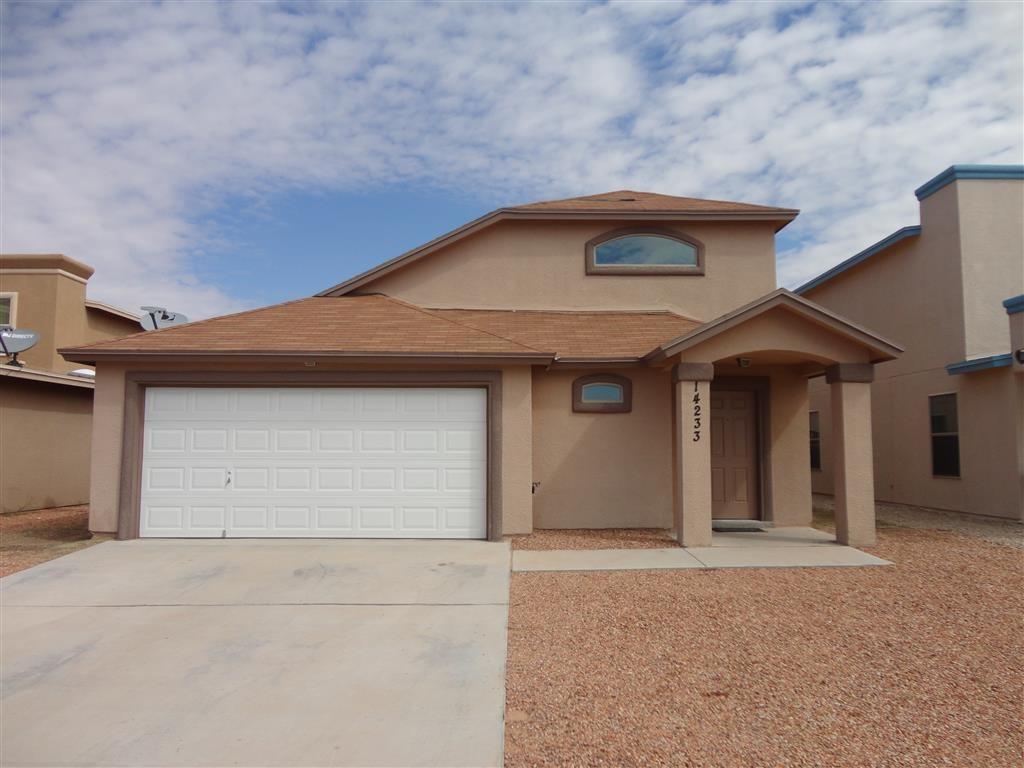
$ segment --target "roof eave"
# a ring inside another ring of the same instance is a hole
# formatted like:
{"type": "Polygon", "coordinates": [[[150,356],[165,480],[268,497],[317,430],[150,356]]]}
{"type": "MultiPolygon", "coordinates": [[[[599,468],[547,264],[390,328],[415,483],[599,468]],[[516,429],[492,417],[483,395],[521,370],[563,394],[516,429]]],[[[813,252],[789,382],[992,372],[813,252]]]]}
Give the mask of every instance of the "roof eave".
{"type": "Polygon", "coordinates": [[[212,359],[226,359],[232,362],[273,362],[297,360],[308,361],[343,361],[348,363],[373,362],[413,362],[436,364],[481,363],[532,364],[547,365],[555,358],[552,354],[483,352],[479,353],[338,351],[311,350],[285,351],[229,350],[142,350],[70,348],[62,348],[57,351],[68,361],[95,365],[100,362],[179,362],[191,359],[206,361],[212,359]]]}

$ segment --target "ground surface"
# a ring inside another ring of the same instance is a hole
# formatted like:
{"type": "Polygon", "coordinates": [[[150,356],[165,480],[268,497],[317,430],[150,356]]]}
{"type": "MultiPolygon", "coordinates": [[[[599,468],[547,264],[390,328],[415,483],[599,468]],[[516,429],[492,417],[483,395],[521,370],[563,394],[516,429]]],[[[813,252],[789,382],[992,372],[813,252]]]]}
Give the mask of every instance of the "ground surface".
{"type": "Polygon", "coordinates": [[[538,530],[529,535],[507,536],[514,550],[612,549],[629,549],[679,547],[678,543],[666,529],[602,529],[596,530],[574,529],[562,530],[538,530]]]}
{"type": "Polygon", "coordinates": [[[0,577],[10,574],[108,539],[109,537],[91,537],[88,528],[88,506],[80,505],[0,515],[0,577]]]}
{"type": "Polygon", "coordinates": [[[946,532],[883,527],[873,553],[896,564],[875,568],[513,574],[510,609],[506,744],[506,766],[750,766],[1018,766],[1024,743],[1020,714],[1024,691],[1024,577],[1021,553],[1016,549],[946,532]]]}
{"type": "Polygon", "coordinates": [[[203,766],[403,765],[496,766],[501,761],[509,558],[507,545],[482,542],[272,541],[151,541],[107,542],[15,574],[0,581],[0,667],[3,702],[0,714],[4,765],[203,766]]]}
{"type": "MultiPolygon", "coordinates": [[[[895,504],[880,502],[875,505],[878,525],[953,532],[983,539],[990,542],[1024,549],[1024,525],[1017,521],[895,504]]],[[[831,496],[816,494],[814,498],[815,513],[821,515],[826,520],[830,519],[835,501],[831,496]]]]}

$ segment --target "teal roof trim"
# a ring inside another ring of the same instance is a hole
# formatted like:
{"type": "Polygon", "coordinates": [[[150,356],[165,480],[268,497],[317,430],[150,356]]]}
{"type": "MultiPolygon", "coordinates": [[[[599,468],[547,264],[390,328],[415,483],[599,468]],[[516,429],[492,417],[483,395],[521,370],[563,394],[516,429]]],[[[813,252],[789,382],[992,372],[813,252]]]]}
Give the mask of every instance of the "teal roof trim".
{"type": "Polygon", "coordinates": [[[1024,312],[1024,294],[1023,294],[1004,300],[1002,304],[1007,313],[1011,315],[1024,312]]]}
{"type": "Polygon", "coordinates": [[[958,180],[1024,180],[1024,165],[953,165],[948,168],[915,190],[915,195],[919,201],[924,199],[951,183],[958,180]]]}
{"type": "Polygon", "coordinates": [[[975,372],[990,369],[1009,366],[1012,365],[1012,357],[1010,353],[969,360],[967,360],[945,366],[949,375],[956,375],[975,372]]]}
{"type": "Polygon", "coordinates": [[[794,290],[796,294],[801,295],[842,273],[882,251],[907,238],[919,236],[922,231],[922,227],[914,225],[902,228],[809,281],[794,290]]]}

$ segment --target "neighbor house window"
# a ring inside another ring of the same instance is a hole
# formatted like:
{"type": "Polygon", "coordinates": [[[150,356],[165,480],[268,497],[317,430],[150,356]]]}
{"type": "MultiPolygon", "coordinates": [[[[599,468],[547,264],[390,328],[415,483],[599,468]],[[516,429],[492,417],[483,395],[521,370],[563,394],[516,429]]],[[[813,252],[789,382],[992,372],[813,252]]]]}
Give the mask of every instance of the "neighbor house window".
{"type": "Polygon", "coordinates": [[[809,415],[810,437],[810,465],[812,470],[822,470],[821,447],[820,413],[817,411],[811,411],[809,415]]]}
{"type": "Polygon", "coordinates": [[[943,394],[929,397],[932,464],[932,475],[944,477],[960,477],[960,467],[957,402],[956,394],[943,394]]]}
{"type": "Polygon", "coordinates": [[[16,313],[17,293],[0,293],[0,326],[9,325],[13,326],[16,322],[16,313]]]}
{"type": "Polygon", "coordinates": [[[588,274],[614,274],[618,275],[639,274],[703,274],[702,247],[698,241],[673,230],[631,228],[607,233],[586,244],[586,270],[588,274]]]}
{"type": "Polygon", "coordinates": [[[596,374],[580,377],[573,382],[573,411],[578,412],[605,413],[630,412],[632,396],[631,382],[628,378],[614,374],[596,374]]]}

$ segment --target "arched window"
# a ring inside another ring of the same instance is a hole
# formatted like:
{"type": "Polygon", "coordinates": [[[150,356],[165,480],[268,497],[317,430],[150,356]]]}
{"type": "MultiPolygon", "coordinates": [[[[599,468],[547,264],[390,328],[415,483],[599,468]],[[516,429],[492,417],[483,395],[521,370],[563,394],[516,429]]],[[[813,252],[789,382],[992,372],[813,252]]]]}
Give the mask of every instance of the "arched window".
{"type": "Polygon", "coordinates": [[[616,374],[592,374],[577,378],[573,383],[573,411],[588,413],[622,413],[631,411],[632,391],[630,379],[616,374]]]}
{"type": "Polygon", "coordinates": [[[699,241],[671,230],[655,228],[631,228],[607,233],[588,242],[586,248],[586,274],[642,275],[661,274],[703,274],[703,246],[699,241]]]}

